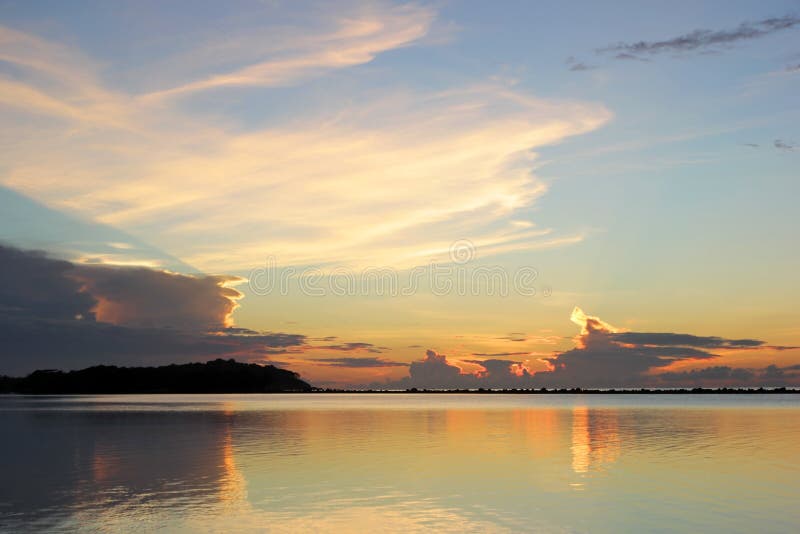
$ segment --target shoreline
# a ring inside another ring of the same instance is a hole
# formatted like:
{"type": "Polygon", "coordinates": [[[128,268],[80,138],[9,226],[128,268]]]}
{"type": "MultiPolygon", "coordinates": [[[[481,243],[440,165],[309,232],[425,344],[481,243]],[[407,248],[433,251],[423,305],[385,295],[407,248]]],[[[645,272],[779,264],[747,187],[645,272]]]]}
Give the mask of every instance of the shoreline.
{"type": "Polygon", "coordinates": [[[316,389],[309,391],[203,391],[199,390],[191,391],[90,391],[78,392],[74,391],[64,392],[53,391],[45,392],[16,392],[10,391],[0,392],[0,397],[5,396],[56,396],[89,395],[205,395],[213,394],[228,395],[302,394],[306,395],[347,394],[415,395],[423,394],[428,395],[592,395],[736,395],[763,395],[800,394],[800,389],[780,388],[712,388],[674,389],[587,389],[577,388],[544,390],[540,389],[504,389],[492,390],[488,389],[470,390],[425,390],[421,389],[399,390],[358,390],[336,389],[316,389]]]}

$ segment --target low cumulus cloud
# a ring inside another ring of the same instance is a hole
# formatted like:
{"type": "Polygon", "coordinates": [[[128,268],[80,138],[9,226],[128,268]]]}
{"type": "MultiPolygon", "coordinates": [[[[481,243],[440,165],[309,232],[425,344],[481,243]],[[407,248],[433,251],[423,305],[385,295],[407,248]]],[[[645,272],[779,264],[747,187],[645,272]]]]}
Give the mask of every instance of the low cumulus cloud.
{"type": "Polygon", "coordinates": [[[743,22],[737,28],[721,30],[698,29],[669,39],[651,41],[621,42],[595,50],[599,54],[614,54],[615,59],[627,60],[634,59],[642,59],[642,55],[654,55],[668,53],[698,53],[716,51],[723,47],[746,41],[764,37],[774,33],[791,29],[800,25],[800,18],[791,14],[780,17],[767,18],[754,22],[743,22]]]}
{"type": "Polygon", "coordinates": [[[0,245],[0,373],[21,374],[40,368],[77,368],[97,364],[159,364],[201,360],[211,357],[233,357],[261,361],[271,352],[304,345],[307,337],[299,334],[265,333],[233,327],[230,315],[240,294],[225,284],[235,281],[232,277],[212,276],[189,276],[141,268],[77,265],[67,261],[49,258],[45,254],[0,245]]]}
{"type": "Polygon", "coordinates": [[[444,355],[428,350],[424,358],[409,365],[409,376],[397,381],[371,386],[392,389],[416,388],[420,389],[529,388],[547,388],[676,387],[771,386],[800,385],[800,365],[780,367],[774,364],[758,369],[733,368],[725,365],[711,365],[721,356],[713,351],[764,350],[786,350],[799,348],[768,345],[763,341],[754,339],[730,339],[717,336],[701,336],[679,333],[624,332],[599,318],[588,315],[576,307],[570,319],[582,329],[575,339],[575,348],[541,359],[549,365],[549,370],[533,372],[526,366],[526,360],[496,357],[514,354],[479,354],[490,358],[451,361],[444,355]],[[675,364],[706,365],[698,369],[676,371],[670,370],[675,364]],[[479,371],[467,371],[460,364],[478,365],[479,371]]]}

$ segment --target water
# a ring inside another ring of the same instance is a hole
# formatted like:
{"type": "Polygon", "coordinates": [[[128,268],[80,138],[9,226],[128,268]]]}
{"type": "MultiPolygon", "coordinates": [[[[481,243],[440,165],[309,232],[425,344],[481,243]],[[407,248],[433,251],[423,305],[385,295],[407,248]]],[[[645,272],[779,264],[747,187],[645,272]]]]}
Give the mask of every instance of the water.
{"type": "Polygon", "coordinates": [[[800,396],[715,396],[365,395],[182,395],[35,397],[0,396],[0,531],[144,531],[227,532],[369,531],[716,532],[783,532],[800,530],[800,396]]]}

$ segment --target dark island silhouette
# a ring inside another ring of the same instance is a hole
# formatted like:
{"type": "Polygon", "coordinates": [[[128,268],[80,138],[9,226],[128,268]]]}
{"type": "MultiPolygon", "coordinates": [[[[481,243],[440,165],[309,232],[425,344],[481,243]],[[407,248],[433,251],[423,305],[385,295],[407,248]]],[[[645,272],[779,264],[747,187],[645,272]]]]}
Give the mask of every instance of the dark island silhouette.
{"type": "Polygon", "coordinates": [[[0,376],[0,392],[26,394],[100,394],[123,393],[261,393],[284,392],[311,392],[312,386],[300,379],[297,373],[267,365],[239,363],[234,360],[217,359],[206,363],[175,364],[157,367],[121,367],[100,365],[76,371],[38,370],[25,377],[19,378],[0,376]]]}

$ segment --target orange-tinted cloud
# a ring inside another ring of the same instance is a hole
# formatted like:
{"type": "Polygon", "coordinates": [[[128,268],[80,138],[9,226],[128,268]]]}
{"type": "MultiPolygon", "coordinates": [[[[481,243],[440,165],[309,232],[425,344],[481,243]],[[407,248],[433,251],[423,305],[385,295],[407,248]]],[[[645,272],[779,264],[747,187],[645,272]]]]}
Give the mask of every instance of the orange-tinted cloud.
{"type": "Polygon", "coordinates": [[[699,336],[676,333],[623,332],[599,318],[587,315],[579,308],[574,308],[570,319],[581,328],[573,349],[556,353],[544,359],[551,369],[533,373],[524,361],[493,358],[464,361],[480,367],[476,372],[467,373],[444,356],[429,350],[423,360],[411,363],[408,377],[382,385],[389,389],[401,388],[453,389],[458,388],[562,388],[585,387],[603,388],[620,387],[682,387],[765,386],[800,385],[800,366],[774,364],[752,369],[734,368],[717,363],[720,357],[711,350],[792,350],[798,347],[774,347],[753,339],[730,339],[713,336],[699,336]],[[686,371],[674,371],[670,366],[682,362],[712,362],[716,364],[686,371]]]}

